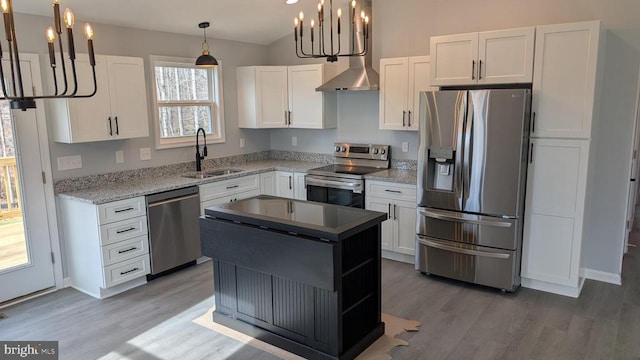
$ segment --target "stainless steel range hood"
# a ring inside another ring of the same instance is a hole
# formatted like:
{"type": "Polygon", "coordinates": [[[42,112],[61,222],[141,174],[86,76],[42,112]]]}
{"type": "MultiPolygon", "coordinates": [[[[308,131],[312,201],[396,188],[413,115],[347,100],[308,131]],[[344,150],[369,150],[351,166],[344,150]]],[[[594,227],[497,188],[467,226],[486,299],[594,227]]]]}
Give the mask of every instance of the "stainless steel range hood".
{"type": "MultiPolygon", "coordinates": [[[[371,34],[373,33],[372,29],[373,21],[369,22],[369,48],[367,54],[363,56],[355,56],[349,57],[349,68],[317,88],[316,91],[347,91],[370,90],[379,90],[379,75],[372,67],[372,56],[371,45],[373,40],[371,34]]],[[[361,33],[357,29],[361,29],[359,16],[356,16],[355,52],[361,51],[364,45],[361,33]]],[[[363,0],[364,5],[364,9],[367,14],[372,14],[371,7],[371,0],[363,0]]],[[[356,14],[361,13],[358,8],[356,14]]]]}

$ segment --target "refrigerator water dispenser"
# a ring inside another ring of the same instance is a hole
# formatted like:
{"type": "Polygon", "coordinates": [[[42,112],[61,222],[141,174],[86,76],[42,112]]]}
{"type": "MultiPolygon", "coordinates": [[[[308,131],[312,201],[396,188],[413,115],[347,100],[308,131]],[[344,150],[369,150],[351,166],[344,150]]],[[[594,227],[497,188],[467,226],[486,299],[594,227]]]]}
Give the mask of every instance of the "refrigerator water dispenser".
{"type": "Polygon", "coordinates": [[[453,191],[453,177],[455,165],[454,162],[454,150],[451,148],[431,148],[429,151],[428,165],[429,169],[428,174],[430,174],[427,186],[432,189],[448,191],[453,191]]]}

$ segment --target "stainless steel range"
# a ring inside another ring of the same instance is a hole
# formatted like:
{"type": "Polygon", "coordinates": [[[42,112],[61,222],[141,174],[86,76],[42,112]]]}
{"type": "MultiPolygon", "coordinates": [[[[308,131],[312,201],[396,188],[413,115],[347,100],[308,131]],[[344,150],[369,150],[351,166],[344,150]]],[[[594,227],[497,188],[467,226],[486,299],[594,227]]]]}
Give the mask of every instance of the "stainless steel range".
{"type": "Polygon", "coordinates": [[[364,176],[368,174],[389,168],[390,162],[390,147],[387,145],[334,143],[334,164],[312,169],[308,171],[306,178],[307,200],[360,208],[364,208],[365,181],[364,176]]]}

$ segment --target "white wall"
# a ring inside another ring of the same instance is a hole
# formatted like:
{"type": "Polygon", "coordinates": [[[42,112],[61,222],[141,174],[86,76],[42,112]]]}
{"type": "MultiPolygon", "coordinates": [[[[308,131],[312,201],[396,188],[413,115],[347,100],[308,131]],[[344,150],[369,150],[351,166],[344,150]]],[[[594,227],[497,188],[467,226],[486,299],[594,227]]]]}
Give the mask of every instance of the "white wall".
{"type": "MultiPolygon", "coordinates": [[[[464,0],[454,1],[432,0],[373,0],[372,34],[373,38],[373,66],[378,70],[380,58],[423,55],[429,55],[429,40],[430,36],[590,20],[601,20],[608,33],[603,86],[596,158],[596,169],[591,217],[587,219],[587,236],[584,243],[583,254],[585,267],[618,275],[621,270],[621,258],[624,235],[623,228],[626,210],[626,191],[629,178],[629,151],[633,129],[634,98],[638,65],[640,61],[640,13],[637,0],[540,0],[536,1],[504,0],[464,0]]],[[[319,133],[321,141],[381,139],[397,147],[399,141],[417,142],[417,135],[377,130],[377,107],[374,103],[374,96],[358,95],[340,96],[338,131],[319,133]]],[[[273,64],[290,64],[299,63],[294,55],[292,35],[269,45],[269,61],[273,64]]],[[[279,130],[272,132],[272,145],[290,149],[290,136],[311,137],[311,132],[279,130]]],[[[298,149],[316,149],[317,145],[299,141],[298,149]]],[[[415,159],[415,149],[408,154],[393,153],[415,159]]]]}
{"type": "MultiPolygon", "coordinates": [[[[101,24],[93,24],[95,29],[95,52],[100,54],[144,57],[149,109],[149,127],[151,136],[146,138],[77,144],[66,144],[50,141],[50,147],[54,180],[59,179],[94,174],[156,166],[193,160],[195,152],[192,147],[158,150],[154,149],[152,96],[154,90],[150,84],[149,55],[157,55],[195,58],[200,54],[202,37],[182,35],[125,28],[101,24]],[[82,155],[83,168],[69,171],[57,171],[57,156],[82,155]],[[151,161],[139,161],[139,148],[151,147],[151,161]],[[123,150],[125,159],[124,164],[115,164],[115,154],[116,150],[123,150]]],[[[208,145],[210,158],[268,150],[270,142],[268,130],[240,130],[237,126],[237,110],[235,68],[241,65],[251,65],[257,62],[265,62],[267,52],[264,46],[208,38],[213,55],[222,62],[226,139],[226,143],[208,145]],[[245,138],[246,144],[244,150],[239,147],[239,137],[245,138]]],[[[45,54],[48,50],[43,30],[51,23],[52,18],[20,14],[16,14],[17,33],[21,52],[45,54]]],[[[75,34],[77,53],[86,53],[86,44],[81,31],[81,27],[77,27],[75,34]]],[[[51,77],[48,67],[44,67],[43,78],[46,82],[51,77]]],[[[82,19],[77,19],[75,24],[83,24],[82,19]]],[[[44,59],[40,62],[48,65],[48,60],[44,59]]]]}

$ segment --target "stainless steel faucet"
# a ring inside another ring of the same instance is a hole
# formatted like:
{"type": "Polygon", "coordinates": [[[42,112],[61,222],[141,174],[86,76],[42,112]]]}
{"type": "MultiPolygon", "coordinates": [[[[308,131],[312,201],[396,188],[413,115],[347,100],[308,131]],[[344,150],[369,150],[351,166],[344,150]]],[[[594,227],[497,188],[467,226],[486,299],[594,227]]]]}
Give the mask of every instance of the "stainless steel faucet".
{"type": "Polygon", "coordinates": [[[202,127],[197,129],[196,138],[196,171],[199,172],[202,170],[201,161],[202,160],[207,156],[206,135],[205,131],[202,127]],[[204,145],[202,155],[200,154],[199,143],[198,141],[200,132],[202,132],[203,139],[204,145]]]}

